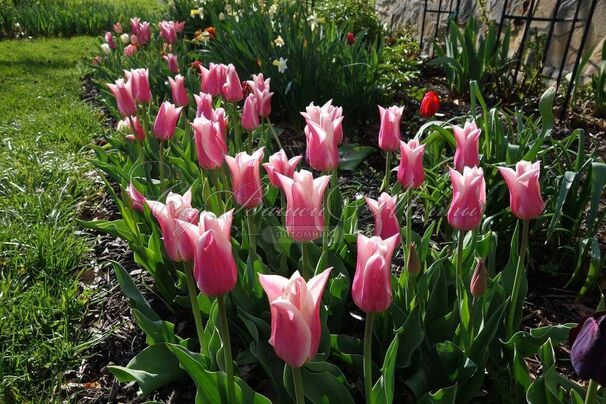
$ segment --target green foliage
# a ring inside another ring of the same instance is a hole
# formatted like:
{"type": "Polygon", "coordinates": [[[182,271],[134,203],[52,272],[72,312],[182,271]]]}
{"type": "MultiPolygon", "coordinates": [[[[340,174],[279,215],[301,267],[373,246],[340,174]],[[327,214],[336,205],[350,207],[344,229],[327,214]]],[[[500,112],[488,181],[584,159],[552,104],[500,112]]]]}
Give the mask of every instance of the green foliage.
{"type": "Polygon", "coordinates": [[[3,81],[0,87],[0,132],[2,139],[0,152],[0,295],[0,402],[58,402],[64,373],[79,366],[92,337],[81,329],[82,316],[92,297],[77,276],[90,262],[88,241],[73,220],[76,215],[83,214],[82,204],[94,204],[97,200],[98,185],[88,162],[91,154],[84,149],[94,137],[104,132],[99,115],[80,99],[80,72],[75,65],[96,42],[90,38],[75,38],[68,40],[0,41],[0,75],[3,81]]]}
{"type": "Polygon", "coordinates": [[[388,35],[382,54],[382,60],[380,66],[380,72],[379,85],[382,91],[382,97],[387,105],[395,100],[407,97],[416,98],[421,98],[425,90],[410,84],[419,77],[420,69],[422,63],[419,56],[420,52],[419,44],[410,32],[395,32],[388,35]]]}
{"type": "Polygon", "coordinates": [[[602,44],[601,59],[598,70],[594,74],[591,79],[591,87],[593,96],[594,108],[597,115],[602,116],[606,116],[606,40],[604,40],[602,44]]]}
{"type": "Polygon", "coordinates": [[[373,7],[372,3],[364,0],[322,0],[317,2],[314,11],[319,16],[324,18],[328,22],[333,22],[340,26],[349,27],[349,31],[355,34],[366,33],[366,40],[371,42],[381,38],[384,33],[384,31],[373,7]]]}
{"type": "Polygon", "coordinates": [[[145,20],[151,19],[160,9],[159,2],[152,0],[113,0],[109,1],[95,0],[34,0],[30,1],[14,0],[0,0],[0,37],[49,36],[60,36],[67,37],[76,35],[91,34],[95,35],[105,30],[110,30],[114,22],[119,21],[126,23],[131,17],[138,16],[145,20]]]}

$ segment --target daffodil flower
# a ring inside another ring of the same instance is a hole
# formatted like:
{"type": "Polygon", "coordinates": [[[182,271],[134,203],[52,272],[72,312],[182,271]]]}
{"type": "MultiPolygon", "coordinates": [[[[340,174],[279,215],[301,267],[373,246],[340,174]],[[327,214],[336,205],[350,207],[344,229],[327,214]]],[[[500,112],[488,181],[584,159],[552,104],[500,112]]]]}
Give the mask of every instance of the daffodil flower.
{"type": "Polygon", "coordinates": [[[289,59],[285,59],[282,57],[281,56],[279,60],[275,60],[271,63],[278,68],[279,73],[284,73],[287,69],[287,60],[289,59]]]}

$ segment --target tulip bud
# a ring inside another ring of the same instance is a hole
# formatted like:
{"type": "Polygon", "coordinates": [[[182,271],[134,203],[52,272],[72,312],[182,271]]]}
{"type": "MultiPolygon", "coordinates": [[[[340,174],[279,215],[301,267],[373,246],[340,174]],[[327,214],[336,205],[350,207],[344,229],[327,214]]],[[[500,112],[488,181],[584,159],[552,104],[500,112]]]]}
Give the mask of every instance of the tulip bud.
{"type": "Polygon", "coordinates": [[[120,113],[122,117],[126,117],[136,115],[137,109],[132,93],[131,84],[128,82],[125,83],[123,79],[119,79],[113,84],[108,83],[107,85],[112,92],[116,100],[117,106],[120,113]]]}
{"type": "Polygon", "coordinates": [[[385,151],[396,151],[400,145],[400,122],[403,111],[403,107],[399,107],[393,106],[387,109],[380,106],[379,107],[381,123],[378,142],[381,149],[385,151]]]}
{"type": "Polygon", "coordinates": [[[104,37],[106,42],[111,49],[115,49],[116,47],[116,46],[113,35],[112,35],[110,31],[106,32],[104,37]]]}
{"type": "Polygon", "coordinates": [[[226,69],[226,78],[225,82],[222,87],[222,92],[223,96],[227,101],[232,102],[238,102],[243,99],[243,93],[241,81],[233,64],[229,64],[226,69]]]}
{"type": "Polygon", "coordinates": [[[117,130],[122,133],[126,135],[126,139],[130,141],[141,141],[145,140],[145,132],[137,116],[131,116],[124,119],[118,122],[117,126],[117,130]]]}
{"type": "Polygon", "coordinates": [[[132,206],[135,210],[142,212],[144,211],[144,206],[146,202],[146,198],[136,189],[131,182],[126,189],[128,195],[131,200],[132,206]]]}
{"type": "Polygon", "coordinates": [[[257,112],[256,99],[253,94],[249,94],[245,101],[242,114],[242,127],[245,131],[250,132],[254,131],[260,124],[259,117],[257,112]]]}
{"type": "Polygon", "coordinates": [[[232,189],[235,200],[239,205],[249,209],[255,208],[261,204],[263,195],[263,187],[260,178],[260,163],[263,158],[264,148],[261,148],[251,155],[245,152],[238,153],[235,157],[225,155],[225,161],[229,168],[232,182],[232,189]]]}
{"type": "Polygon", "coordinates": [[[113,26],[114,32],[117,34],[122,34],[123,32],[123,28],[120,22],[116,22],[113,26]]]}
{"type": "Polygon", "coordinates": [[[422,99],[419,112],[422,118],[431,118],[436,114],[440,107],[440,102],[438,94],[434,91],[428,91],[422,99]]]}
{"type": "Polygon", "coordinates": [[[189,104],[189,100],[187,92],[185,86],[185,78],[179,74],[177,74],[174,79],[170,77],[168,79],[170,85],[172,97],[175,105],[180,107],[185,106],[189,104]]]}
{"type": "Polygon", "coordinates": [[[290,366],[301,367],[308,361],[314,358],[318,350],[321,337],[320,307],[324,290],[332,268],[329,268],[306,282],[297,271],[288,279],[278,275],[267,275],[259,274],[259,280],[268,297],[271,314],[271,335],[269,342],[274,348],[276,355],[290,366]]]}
{"type": "Polygon", "coordinates": [[[576,373],[583,379],[589,379],[597,381],[600,385],[605,386],[606,384],[606,311],[602,311],[581,320],[577,326],[570,331],[569,343],[571,347],[570,354],[571,361],[576,373]]]}
{"type": "Polygon", "coordinates": [[[156,138],[160,140],[168,140],[173,137],[176,129],[176,126],[182,107],[177,107],[169,102],[165,101],[161,105],[153,126],[153,132],[156,138]]]}
{"type": "Polygon", "coordinates": [[[470,284],[470,291],[472,295],[476,299],[483,295],[487,287],[487,279],[488,275],[485,263],[483,259],[479,260],[473,273],[472,278],[470,284]]]}
{"type": "Polygon", "coordinates": [[[498,168],[506,183],[509,189],[510,199],[510,206],[514,215],[520,219],[527,220],[533,219],[539,217],[544,210],[545,204],[542,198],[539,181],[540,171],[540,161],[533,163],[525,161],[521,161],[516,164],[516,170],[504,167],[498,167],[498,168]]]}
{"type": "Polygon", "coordinates": [[[204,116],[195,119],[192,125],[194,132],[194,138],[199,162],[200,166],[206,169],[216,169],[221,167],[224,160],[224,157],[228,150],[225,137],[218,122],[214,122],[208,119],[204,116]]]}
{"type": "Polygon", "coordinates": [[[306,170],[300,170],[299,172],[295,172],[292,179],[278,173],[276,174],[280,182],[281,188],[285,195],[287,200],[286,221],[286,229],[288,234],[293,240],[301,242],[307,242],[312,241],[320,237],[324,230],[323,195],[330,180],[330,176],[324,176],[314,179],[312,173],[306,170]]]}
{"type": "Polygon", "coordinates": [[[400,243],[400,227],[396,211],[397,207],[397,196],[391,196],[386,193],[382,193],[376,201],[366,196],[366,201],[369,208],[372,212],[374,216],[375,228],[374,235],[386,239],[394,235],[398,236],[397,242],[400,243]]]}
{"type": "Polygon", "coordinates": [[[467,231],[475,229],[480,225],[486,200],[486,186],[482,169],[475,167],[473,168],[465,167],[462,174],[455,170],[450,169],[450,177],[453,190],[453,198],[447,216],[449,224],[454,228],[461,231],[467,231]]]}
{"type": "Polygon", "coordinates": [[[397,173],[397,178],[403,187],[416,189],[421,186],[424,181],[425,177],[423,166],[423,160],[425,145],[421,145],[415,137],[407,143],[400,141],[401,158],[397,173]]]}
{"type": "Polygon", "coordinates": [[[355,34],[352,32],[348,32],[346,35],[346,43],[349,45],[353,45],[355,42],[355,34]]]}
{"type": "Polygon", "coordinates": [[[100,45],[100,46],[102,50],[105,54],[109,54],[111,52],[111,48],[109,44],[108,43],[104,43],[100,45]]]}
{"type": "Polygon", "coordinates": [[[407,268],[408,272],[412,275],[418,275],[421,270],[421,265],[419,257],[416,246],[417,243],[411,242],[409,251],[407,259],[407,268]]]}
{"type": "Polygon", "coordinates": [[[125,47],[123,52],[126,57],[132,57],[138,51],[137,46],[133,45],[134,44],[130,44],[125,47]]]}
{"type": "Polygon", "coordinates": [[[454,158],[454,164],[456,169],[461,173],[464,167],[472,167],[479,166],[480,161],[479,150],[479,138],[481,134],[481,130],[477,128],[475,122],[472,123],[466,122],[464,128],[454,125],[453,126],[453,131],[456,144],[456,150],[454,158]]]}
{"type": "Polygon", "coordinates": [[[173,73],[179,73],[179,70],[178,59],[177,55],[174,55],[171,53],[168,54],[163,56],[163,59],[167,62],[169,71],[173,73]]]}
{"type": "Polygon", "coordinates": [[[124,44],[128,44],[130,41],[130,36],[126,33],[125,33],[120,36],[121,43],[122,42],[124,44]]]}
{"type": "Polygon", "coordinates": [[[356,269],[352,286],[352,297],[356,305],[363,311],[367,313],[372,312],[382,312],[388,309],[392,301],[391,278],[391,265],[393,253],[397,243],[398,237],[394,235],[385,240],[375,236],[368,238],[359,233],[357,241],[357,260],[356,269]]]}

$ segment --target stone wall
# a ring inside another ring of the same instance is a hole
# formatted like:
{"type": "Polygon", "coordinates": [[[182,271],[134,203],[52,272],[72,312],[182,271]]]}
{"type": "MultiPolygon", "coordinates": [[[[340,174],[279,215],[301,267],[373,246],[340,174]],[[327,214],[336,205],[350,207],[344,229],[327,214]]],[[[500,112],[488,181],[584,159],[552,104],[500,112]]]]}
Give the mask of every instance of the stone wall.
{"type": "MultiPolygon", "coordinates": [[[[425,0],[376,0],[376,11],[383,22],[392,29],[408,28],[420,35],[425,0]]],[[[606,0],[598,0],[589,31],[585,52],[595,46],[595,50],[591,59],[591,64],[586,73],[590,74],[600,61],[601,42],[606,36],[606,0]]],[[[495,21],[500,21],[504,0],[460,0],[459,22],[463,23],[472,15],[495,21]]],[[[546,62],[544,73],[553,77],[557,76],[559,67],[562,61],[566,47],[571,23],[556,23],[546,62]]],[[[561,18],[572,18],[578,1],[582,1],[578,18],[587,18],[592,0],[562,0],[556,15],[561,18]]],[[[567,55],[565,71],[572,69],[579,47],[585,23],[577,23],[567,55]]],[[[436,31],[437,13],[427,13],[425,24],[425,51],[430,52],[432,42],[436,31]]],[[[535,0],[535,16],[551,18],[558,0],[535,0]]],[[[509,14],[522,15],[527,15],[532,0],[509,0],[509,14]]],[[[525,21],[518,21],[512,24],[512,44],[511,49],[512,55],[519,46],[524,28],[525,21]]],[[[441,2],[442,9],[455,8],[458,0],[428,0],[428,9],[437,9],[441,2]]],[[[531,26],[531,32],[547,35],[550,22],[533,22],[531,26]]],[[[438,38],[442,37],[445,26],[446,14],[442,14],[440,18],[438,38]]]]}

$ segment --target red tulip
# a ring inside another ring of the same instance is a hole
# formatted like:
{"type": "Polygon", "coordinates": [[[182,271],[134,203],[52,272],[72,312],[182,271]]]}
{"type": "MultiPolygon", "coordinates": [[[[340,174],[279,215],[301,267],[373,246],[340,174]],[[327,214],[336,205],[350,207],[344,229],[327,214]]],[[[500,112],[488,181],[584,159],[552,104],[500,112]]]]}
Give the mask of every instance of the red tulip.
{"type": "Polygon", "coordinates": [[[453,198],[447,215],[449,224],[454,228],[461,231],[465,231],[474,230],[480,225],[486,200],[486,186],[482,169],[475,167],[473,168],[465,167],[462,174],[453,169],[449,169],[453,192],[453,198]]]}
{"type": "Polygon", "coordinates": [[[383,192],[377,200],[366,197],[367,204],[373,214],[375,225],[374,235],[384,239],[386,239],[394,235],[397,235],[397,241],[399,244],[400,238],[400,227],[396,211],[397,205],[397,196],[391,196],[383,192]]]}
{"type": "Polygon", "coordinates": [[[393,106],[387,109],[380,106],[379,107],[381,123],[378,142],[381,149],[385,151],[394,151],[398,149],[400,145],[400,122],[403,111],[403,107],[399,107],[393,106]]]}
{"type": "Polygon", "coordinates": [[[332,268],[329,268],[306,282],[297,271],[289,279],[276,275],[267,275],[259,274],[260,283],[268,297],[271,313],[271,335],[269,342],[274,348],[277,356],[293,367],[301,367],[308,361],[314,358],[318,350],[321,337],[321,327],[319,311],[325,286],[332,268]]]}
{"type": "Polygon", "coordinates": [[[393,253],[398,241],[398,236],[394,235],[385,240],[375,236],[368,238],[359,233],[357,241],[357,261],[356,270],[352,286],[352,297],[356,305],[363,311],[367,313],[372,312],[382,312],[388,309],[392,301],[391,278],[391,265],[393,253]]]}
{"type": "Polygon", "coordinates": [[[509,189],[510,199],[510,206],[514,215],[519,218],[525,220],[533,219],[539,217],[543,212],[545,205],[541,195],[541,191],[539,182],[540,170],[540,162],[538,161],[533,163],[525,161],[521,161],[516,164],[516,170],[504,167],[498,168],[506,183],[509,189]]]}
{"type": "Polygon", "coordinates": [[[177,74],[174,79],[170,77],[168,79],[170,85],[173,101],[175,105],[180,107],[185,106],[189,104],[189,99],[185,85],[185,78],[179,74],[177,74]]]}
{"type": "Polygon", "coordinates": [[[346,41],[348,45],[353,45],[355,42],[355,34],[352,32],[348,32],[346,35],[346,41]]]}
{"type": "Polygon", "coordinates": [[[472,167],[479,166],[480,162],[479,149],[479,138],[481,134],[481,129],[478,129],[475,122],[470,123],[466,121],[464,128],[454,125],[453,126],[453,131],[456,144],[456,150],[454,160],[455,168],[461,173],[464,167],[472,167]]]}
{"type": "Polygon", "coordinates": [[[584,379],[594,380],[604,387],[606,383],[606,312],[602,311],[594,314],[581,320],[575,328],[570,331],[570,335],[569,342],[571,347],[570,356],[573,367],[579,376],[584,379]]]}
{"type": "Polygon", "coordinates": [[[419,112],[422,118],[431,118],[436,114],[440,107],[440,102],[438,94],[434,91],[428,91],[422,99],[419,112]]]}
{"type": "Polygon", "coordinates": [[[280,188],[281,184],[277,174],[280,174],[289,178],[292,178],[297,166],[302,158],[302,156],[295,156],[289,160],[284,150],[281,150],[269,157],[269,162],[263,164],[263,166],[267,172],[270,183],[274,186],[280,188]]]}
{"type": "Polygon", "coordinates": [[[324,228],[323,201],[323,195],[330,180],[330,176],[324,176],[314,179],[312,173],[306,170],[302,170],[294,173],[292,179],[279,173],[276,174],[287,200],[286,221],[286,229],[289,236],[295,241],[304,242],[312,241],[318,238],[322,235],[324,228]]]}
{"type": "Polygon", "coordinates": [[[424,182],[425,176],[423,166],[423,160],[425,145],[421,145],[418,140],[415,138],[406,143],[400,140],[400,146],[401,158],[397,173],[397,178],[403,187],[416,189],[424,182]]]}
{"type": "Polygon", "coordinates": [[[262,203],[263,191],[263,187],[260,178],[260,163],[263,158],[264,148],[260,148],[251,155],[245,152],[238,153],[235,157],[225,155],[225,161],[229,167],[232,183],[232,189],[236,202],[241,206],[250,209],[257,207],[262,203]]]}
{"type": "Polygon", "coordinates": [[[173,137],[176,129],[176,126],[182,107],[177,107],[169,102],[166,101],[162,103],[154,123],[152,131],[157,139],[162,140],[168,140],[173,137]]]}
{"type": "Polygon", "coordinates": [[[122,117],[126,117],[136,115],[137,109],[134,99],[132,95],[131,85],[129,83],[125,83],[123,79],[119,79],[115,81],[115,84],[108,83],[107,85],[112,92],[116,100],[118,109],[122,117]]]}

